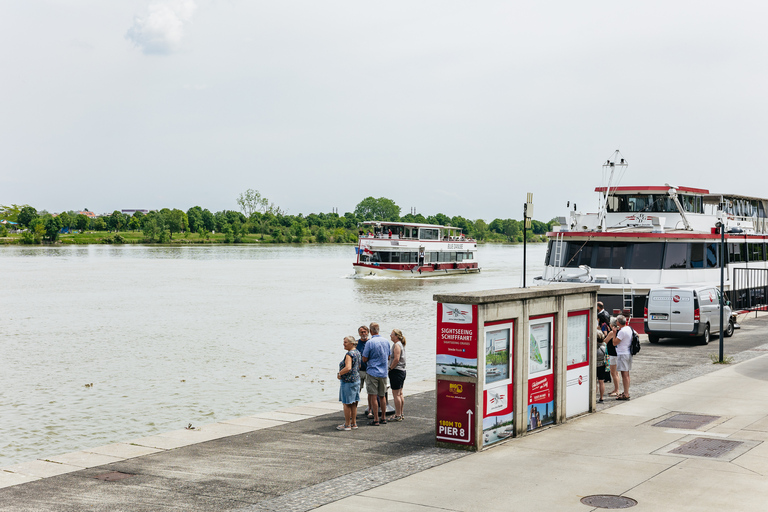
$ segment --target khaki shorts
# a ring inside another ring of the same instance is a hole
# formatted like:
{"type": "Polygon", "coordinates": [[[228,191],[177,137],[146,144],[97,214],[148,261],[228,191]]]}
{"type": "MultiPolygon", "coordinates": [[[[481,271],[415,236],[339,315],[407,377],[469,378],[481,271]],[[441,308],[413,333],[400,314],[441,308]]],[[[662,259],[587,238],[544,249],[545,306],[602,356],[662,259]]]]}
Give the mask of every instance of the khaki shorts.
{"type": "Polygon", "coordinates": [[[385,396],[386,393],[387,381],[386,377],[378,378],[380,377],[374,377],[368,374],[366,378],[366,384],[367,394],[372,395],[385,396]]]}
{"type": "Polygon", "coordinates": [[[360,378],[360,391],[362,392],[363,389],[367,378],[367,372],[365,371],[360,370],[359,372],[360,378]]]}

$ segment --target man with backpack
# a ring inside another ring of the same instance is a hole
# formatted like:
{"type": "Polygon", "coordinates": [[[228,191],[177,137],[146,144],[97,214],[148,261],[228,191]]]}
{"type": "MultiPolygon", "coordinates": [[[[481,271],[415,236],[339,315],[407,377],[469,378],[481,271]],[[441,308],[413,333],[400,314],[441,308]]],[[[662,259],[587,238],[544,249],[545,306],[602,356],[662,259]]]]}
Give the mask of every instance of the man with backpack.
{"type": "Polygon", "coordinates": [[[630,378],[630,372],[632,364],[632,343],[634,335],[633,329],[627,324],[627,320],[623,315],[619,315],[616,319],[617,326],[614,326],[605,338],[605,343],[611,343],[615,346],[617,355],[616,360],[617,369],[621,375],[623,391],[617,398],[619,400],[629,400],[630,378]]]}

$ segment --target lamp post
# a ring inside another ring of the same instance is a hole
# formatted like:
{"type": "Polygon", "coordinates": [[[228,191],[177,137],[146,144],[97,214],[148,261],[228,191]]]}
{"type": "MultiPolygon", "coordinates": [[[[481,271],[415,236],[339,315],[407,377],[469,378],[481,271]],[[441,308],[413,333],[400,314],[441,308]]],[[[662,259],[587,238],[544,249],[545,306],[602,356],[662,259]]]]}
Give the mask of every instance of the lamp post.
{"type": "Polygon", "coordinates": [[[523,266],[522,283],[522,287],[526,288],[526,272],[527,250],[526,244],[527,234],[527,229],[531,227],[531,220],[533,213],[533,203],[532,201],[533,193],[527,193],[527,201],[524,205],[524,227],[523,229],[524,235],[523,239],[524,243],[523,266]]]}
{"type": "Polygon", "coordinates": [[[716,225],[721,235],[720,240],[720,315],[719,362],[723,364],[724,354],[724,329],[723,325],[724,319],[724,276],[725,256],[726,254],[724,240],[725,227],[722,221],[722,212],[721,215],[721,220],[716,225]]]}

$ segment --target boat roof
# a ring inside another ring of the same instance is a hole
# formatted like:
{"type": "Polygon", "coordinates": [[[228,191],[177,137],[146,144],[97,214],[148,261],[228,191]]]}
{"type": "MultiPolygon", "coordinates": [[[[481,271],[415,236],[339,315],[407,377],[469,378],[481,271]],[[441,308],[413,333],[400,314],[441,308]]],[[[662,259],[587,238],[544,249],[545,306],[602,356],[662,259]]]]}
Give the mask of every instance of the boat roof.
{"type": "MultiPolygon", "coordinates": [[[[638,193],[668,192],[669,189],[674,187],[666,186],[623,186],[619,187],[611,187],[612,193],[619,193],[623,194],[638,193]]],[[[700,194],[708,194],[710,190],[690,187],[676,187],[677,192],[700,194]]],[[[606,192],[607,187],[596,187],[594,192],[606,192]]]]}
{"type": "Polygon", "coordinates": [[[761,197],[738,194],[712,193],[710,193],[703,196],[703,202],[706,204],[719,204],[722,198],[732,199],[765,201],[767,199],[761,197]]]}
{"type": "Polygon", "coordinates": [[[440,228],[457,230],[461,230],[462,228],[452,226],[448,226],[431,224],[416,223],[402,222],[380,221],[364,221],[359,224],[362,225],[385,226],[417,227],[420,228],[440,228]]]}

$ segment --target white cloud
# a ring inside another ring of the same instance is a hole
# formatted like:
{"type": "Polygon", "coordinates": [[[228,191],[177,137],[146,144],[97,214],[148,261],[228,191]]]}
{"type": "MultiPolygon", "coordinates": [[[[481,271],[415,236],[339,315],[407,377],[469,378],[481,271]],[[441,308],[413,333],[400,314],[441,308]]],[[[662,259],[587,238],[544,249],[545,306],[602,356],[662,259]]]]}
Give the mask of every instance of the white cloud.
{"type": "Polygon", "coordinates": [[[146,54],[168,54],[177,49],[183,37],[185,27],[189,24],[197,6],[194,0],[166,0],[154,2],[149,5],[147,15],[143,17],[135,16],[133,25],[126,34],[126,38],[130,40],[146,54]]]}

